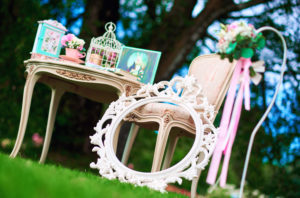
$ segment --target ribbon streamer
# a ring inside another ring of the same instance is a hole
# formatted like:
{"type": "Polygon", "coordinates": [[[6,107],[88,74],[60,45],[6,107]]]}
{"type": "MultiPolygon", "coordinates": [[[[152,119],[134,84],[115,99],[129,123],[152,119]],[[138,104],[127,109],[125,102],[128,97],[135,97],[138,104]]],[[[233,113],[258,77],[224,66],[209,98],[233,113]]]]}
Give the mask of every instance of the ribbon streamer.
{"type": "Polygon", "coordinates": [[[212,159],[207,178],[207,183],[214,184],[216,179],[217,174],[222,156],[222,152],[224,155],[224,160],[221,174],[220,185],[223,188],[226,184],[227,174],[229,162],[230,159],[232,146],[235,138],[239,122],[242,107],[243,99],[244,97],[245,109],[250,111],[250,81],[249,68],[252,63],[250,58],[240,58],[238,61],[234,71],[227,97],[225,103],[221,121],[220,128],[219,136],[214,153],[212,159]],[[236,99],[235,98],[237,86],[242,76],[242,80],[236,99]]]}

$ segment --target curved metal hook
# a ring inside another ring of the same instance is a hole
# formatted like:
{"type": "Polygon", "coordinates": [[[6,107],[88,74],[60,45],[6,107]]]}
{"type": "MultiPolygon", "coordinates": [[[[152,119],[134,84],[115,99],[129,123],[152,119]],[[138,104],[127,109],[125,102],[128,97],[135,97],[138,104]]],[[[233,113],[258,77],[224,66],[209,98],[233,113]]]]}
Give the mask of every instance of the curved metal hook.
{"type": "Polygon", "coordinates": [[[283,53],[283,59],[282,63],[281,68],[280,78],[277,85],[275,93],[272,99],[270,104],[260,120],[259,121],[252,132],[249,143],[247,153],[242,176],[240,188],[239,198],[242,198],[245,181],[248,165],[252,148],[254,141],[255,136],[258,130],[266,118],[274,104],[275,101],[281,85],[283,80],[283,77],[286,66],[286,59],[287,49],[285,40],[279,31],[274,28],[267,26],[260,28],[257,31],[257,33],[267,30],[270,30],[275,32],[280,38],[282,42],[284,52],[283,53]]]}

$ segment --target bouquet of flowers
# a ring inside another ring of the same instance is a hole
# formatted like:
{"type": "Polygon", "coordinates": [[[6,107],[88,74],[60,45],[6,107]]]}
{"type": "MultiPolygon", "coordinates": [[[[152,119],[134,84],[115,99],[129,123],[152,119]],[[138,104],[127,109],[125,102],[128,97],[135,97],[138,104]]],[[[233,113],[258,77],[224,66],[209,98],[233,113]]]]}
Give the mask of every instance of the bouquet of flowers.
{"type": "Polygon", "coordinates": [[[85,49],[83,47],[85,43],[86,42],[82,39],[77,38],[74,34],[68,34],[63,36],[61,41],[62,45],[68,48],[80,50],[78,51],[85,51],[85,49]]]}
{"type": "Polygon", "coordinates": [[[265,39],[261,33],[256,34],[254,26],[250,24],[246,24],[245,22],[234,22],[231,24],[225,25],[221,23],[221,29],[218,34],[219,38],[217,46],[222,59],[228,57],[231,62],[234,59],[239,60],[241,57],[246,58],[250,58],[253,56],[256,49],[262,49],[265,45],[265,39]]]}

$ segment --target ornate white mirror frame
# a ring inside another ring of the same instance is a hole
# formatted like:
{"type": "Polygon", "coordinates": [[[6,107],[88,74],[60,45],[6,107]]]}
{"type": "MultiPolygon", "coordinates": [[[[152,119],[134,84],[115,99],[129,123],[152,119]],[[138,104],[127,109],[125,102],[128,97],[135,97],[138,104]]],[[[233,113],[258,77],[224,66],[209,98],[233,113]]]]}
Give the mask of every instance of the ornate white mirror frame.
{"type": "Polygon", "coordinates": [[[212,122],[214,115],[214,107],[208,104],[207,98],[202,93],[202,89],[194,77],[189,76],[184,78],[180,77],[175,78],[169,82],[165,81],[152,85],[144,85],[135,95],[127,97],[123,95],[116,101],[111,103],[104,115],[95,128],[96,132],[91,138],[91,143],[96,145],[93,149],[99,156],[96,163],[91,163],[91,168],[99,169],[100,176],[110,179],[118,179],[122,182],[128,182],[140,186],[146,186],[150,188],[164,192],[167,184],[176,182],[181,183],[183,178],[190,180],[197,176],[197,171],[204,168],[207,164],[215,146],[215,141],[217,137],[217,131],[212,122]],[[196,128],[196,137],[191,149],[185,157],[179,162],[170,168],[157,172],[148,173],[136,171],[129,168],[122,164],[116,156],[114,149],[114,140],[118,133],[118,126],[125,116],[138,107],[152,102],[168,102],[180,106],[190,113],[196,128]],[[172,89],[176,86],[176,90],[172,89]],[[106,124],[110,121],[110,124],[106,124]]]}

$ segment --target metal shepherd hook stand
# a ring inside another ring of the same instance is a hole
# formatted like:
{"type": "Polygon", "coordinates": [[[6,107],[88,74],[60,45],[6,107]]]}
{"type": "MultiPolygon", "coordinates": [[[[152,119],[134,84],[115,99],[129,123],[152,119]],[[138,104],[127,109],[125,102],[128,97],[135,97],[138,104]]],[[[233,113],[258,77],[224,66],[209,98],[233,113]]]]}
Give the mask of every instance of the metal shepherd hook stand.
{"type": "Polygon", "coordinates": [[[274,104],[275,101],[281,85],[283,80],[283,77],[286,66],[286,58],[287,50],[286,43],[283,37],[279,31],[274,28],[266,26],[266,27],[259,28],[257,31],[257,33],[267,30],[270,30],[275,32],[281,39],[283,47],[283,61],[281,67],[280,78],[277,85],[275,93],[270,104],[260,120],[252,132],[249,143],[247,153],[242,176],[240,188],[239,198],[242,198],[243,194],[243,190],[244,188],[246,175],[249,161],[252,148],[254,141],[255,136],[258,130],[266,118],[274,104]]]}

